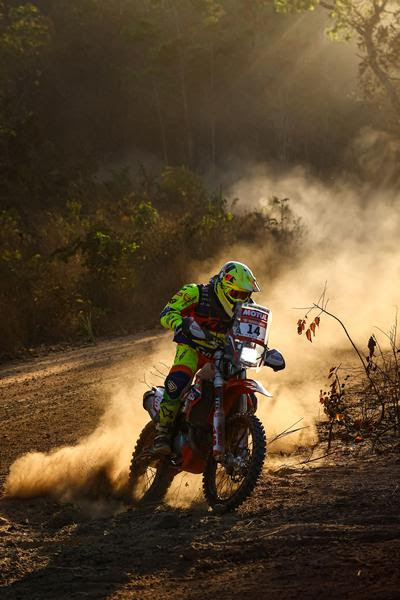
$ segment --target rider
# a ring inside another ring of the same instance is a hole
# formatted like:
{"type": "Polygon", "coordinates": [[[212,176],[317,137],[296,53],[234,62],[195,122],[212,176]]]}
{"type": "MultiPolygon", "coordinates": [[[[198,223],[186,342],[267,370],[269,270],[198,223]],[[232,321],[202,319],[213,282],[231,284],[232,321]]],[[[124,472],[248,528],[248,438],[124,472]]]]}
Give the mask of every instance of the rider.
{"type": "Polygon", "coordinates": [[[209,284],[188,284],[175,294],[161,313],[161,325],[174,331],[174,340],[177,344],[177,348],[174,363],[165,381],[164,395],[160,407],[160,420],[157,426],[157,433],[154,441],[153,452],[162,455],[171,454],[171,441],[173,425],[180,406],[180,398],[184,390],[191,382],[196,371],[212,359],[215,349],[215,345],[209,335],[205,340],[201,329],[210,332],[215,337],[223,337],[232,324],[235,303],[249,301],[253,292],[259,292],[260,288],[251,270],[243,263],[231,261],[224,264],[218,274],[211,278],[209,284]]]}

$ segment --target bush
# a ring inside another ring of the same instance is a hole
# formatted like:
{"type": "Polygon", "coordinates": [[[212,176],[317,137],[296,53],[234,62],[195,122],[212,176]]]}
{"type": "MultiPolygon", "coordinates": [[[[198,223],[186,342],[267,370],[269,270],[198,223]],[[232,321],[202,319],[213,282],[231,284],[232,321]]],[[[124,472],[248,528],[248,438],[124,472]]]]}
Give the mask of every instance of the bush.
{"type": "Polygon", "coordinates": [[[193,278],[191,268],[193,261],[206,261],[236,243],[282,245],[281,253],[298,242],[301,233],[288,205],[285,209],[285,221],[278,221],[272,216],[277,200],[272,200],[271,211],[236,214],[229,209],[228,202],[222,193],[208,192],[197,175],[185,168],[167,168],[157,177],[150,177],[144,171],[133,181],[128,181],[126,172],[102,184],[92,182],[76,190],[62,209],[33,213],[27,225],[17,213],[1,212],[0,259],[0,306],[5,316],[0,344],[0,356],[8,357],[29,346],[65,340],[126,333],[157,324],[159,312],[165,300],[185,282],[193,278]]]}

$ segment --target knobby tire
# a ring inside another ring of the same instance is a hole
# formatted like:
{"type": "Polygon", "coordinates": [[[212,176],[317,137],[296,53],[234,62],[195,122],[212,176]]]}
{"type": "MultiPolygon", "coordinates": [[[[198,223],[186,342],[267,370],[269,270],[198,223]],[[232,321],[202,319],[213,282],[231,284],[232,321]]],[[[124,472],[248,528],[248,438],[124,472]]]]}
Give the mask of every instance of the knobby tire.
{"type": "Polygon", "coordinates": [[[156,473],[150,486],[144,493],[139,496],[141,481],[145,471],[149,467],[149,462],[144,462],[140,461],[140,456],[153,445],[156,429],[154,421],[150,421],[143,429],[137,441],[131,460],[129,476],[129,484],[128,501],[136,503],[143,504],[159,502],[163,499],[169,488],[174,478],[176,472],[169,463],[168,458],[163,457],[159,459],[156,467],[156,473]]]}
{"type": "Polygon", "coordinates": [[[227,511],[235,509],[241,505],[252,493],[256,485],[262,470],[266,454],[266,436],[264,428],[259,419],[254,415],[236,415],[227,421],[226,432],[229,436],[229,428],[239,423],[246,425],[251,433],[253,446],[251,460],[246,474],[243,481],[238,489],[228,499],[223,499],[218,496],[216,485],[217,464],[211,453],[209,457],[203,475],[203,490],[206,500],[212,508],[217,508],[227,511]]]}

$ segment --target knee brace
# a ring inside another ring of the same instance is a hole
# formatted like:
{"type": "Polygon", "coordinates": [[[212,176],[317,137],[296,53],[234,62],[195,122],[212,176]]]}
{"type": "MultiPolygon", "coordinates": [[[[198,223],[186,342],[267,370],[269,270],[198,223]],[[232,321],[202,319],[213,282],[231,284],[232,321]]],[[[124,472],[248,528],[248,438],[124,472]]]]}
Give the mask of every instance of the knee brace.
{"type": "Polygon", "coordinates": [[[164,426],[172,424],[174,421],[179,408],[179,400],[182,392],[192,378],[186,373],[178,371],[174,371],[168,375],[165,381],[165,390],[163,399],[160,405],[160,424],[164,426]]]}
{"type": "Polygon", "coordinates": [[[165,381],[165,392],[169,399],[178,401],[184,389],[188,384],[192,378],[186,373],[178,370],[173,372],[168,375],[165,381]]]}

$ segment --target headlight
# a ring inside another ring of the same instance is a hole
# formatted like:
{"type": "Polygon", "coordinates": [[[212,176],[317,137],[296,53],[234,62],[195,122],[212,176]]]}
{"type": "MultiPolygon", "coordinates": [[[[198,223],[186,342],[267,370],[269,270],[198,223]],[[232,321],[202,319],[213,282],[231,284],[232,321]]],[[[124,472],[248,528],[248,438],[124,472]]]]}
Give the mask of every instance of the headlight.
{"type": "Polygon", "coordinates": [[[240,358],[241,362],[246,366],[249,367],[256,367],[258,363],[258,355],[257,348],[253,348],[246,346],[244,346],[241,351],[240,358]]]}

